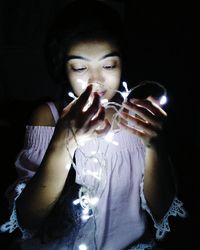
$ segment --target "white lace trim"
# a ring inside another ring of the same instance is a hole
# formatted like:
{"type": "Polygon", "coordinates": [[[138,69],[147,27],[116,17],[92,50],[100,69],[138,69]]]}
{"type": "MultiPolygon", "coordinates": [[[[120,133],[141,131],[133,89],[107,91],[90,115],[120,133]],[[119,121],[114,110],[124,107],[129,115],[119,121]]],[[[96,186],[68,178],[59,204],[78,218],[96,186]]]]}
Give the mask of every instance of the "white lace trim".
{"type": "Polygon", "coordinates": [[[161,221],[156,221],[153,216],[150,209],[147,204],[147,202],[144,195],[144,181],[142,181],[140,185],[140,195],[142,204],[142,208],[147,211],[150,215],[154,223],[154,227],[156,228],[156,239],[159,240],[163,239],[163,238],[167,232],[170,232],[170,228],[168,218],[169,220],[169,216],[175,216],[179,215],[179,216],[184,218],[187,214],[185,210],[182,206],[183,206],[183,203],[175,196],[171,205],[169,209],[161,221]]]}
{"type": "Polygon", "coordinates": [[[135,246],[128,248],[128,250],[150,250],[154,249],[156,245],[154,241],[152,240],[151,242],[147,243],[140,243],[135,246]]]}
{"type": "Polygon", "coordinates": [[[7,232],[12,233],[15,229],[19,228],[22,233],[22,239],[26,239],[31,237],[31,234],[26,230],[20,227],[19,223],[18,222],[16,208],[16,201],[17,199],[20,195],[23,190],[26,186],[26,184],[24,183],[20,183],[15,187],[16,195],[14,199],[12,212],[9,221],[0,226],[0,232],[7,232]]]}

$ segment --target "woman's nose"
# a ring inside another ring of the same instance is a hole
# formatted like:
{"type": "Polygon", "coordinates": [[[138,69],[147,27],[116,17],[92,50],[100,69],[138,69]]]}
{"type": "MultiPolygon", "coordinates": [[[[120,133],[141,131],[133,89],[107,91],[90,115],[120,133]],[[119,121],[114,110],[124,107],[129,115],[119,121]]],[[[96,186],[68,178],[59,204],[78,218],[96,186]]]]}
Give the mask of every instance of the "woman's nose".
{"type": "Polygon", "coordinates": [[[88,80],[88,84],[92,84],[95,88],[95,89],[102,88],[102,86],[104,83],[104,78],[101,72],[96,71],[91,73],[89,78],[88,80]]]}
{"type": "Polygon", "coordinates": [[[96,91],[94,92],[98,91],[97,92],[100,91],[103,89],[103,83],[95,81],[93,82],[88,83],[93,85],[93,91],[96,91]]]}

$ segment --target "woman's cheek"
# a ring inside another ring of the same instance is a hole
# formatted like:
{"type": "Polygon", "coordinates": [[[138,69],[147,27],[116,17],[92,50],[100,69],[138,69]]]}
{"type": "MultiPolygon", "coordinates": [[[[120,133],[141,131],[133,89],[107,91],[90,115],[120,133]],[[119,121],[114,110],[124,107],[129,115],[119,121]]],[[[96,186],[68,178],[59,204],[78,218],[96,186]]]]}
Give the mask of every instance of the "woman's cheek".
{"type": "Polygon", "coordinates": [[[86,79],[79,77],[78,78],[76,77],[71,79],[71,84],[72,88],[77,96],[80,96],[86,88],[87,87],[87,83],[86,79]]]}

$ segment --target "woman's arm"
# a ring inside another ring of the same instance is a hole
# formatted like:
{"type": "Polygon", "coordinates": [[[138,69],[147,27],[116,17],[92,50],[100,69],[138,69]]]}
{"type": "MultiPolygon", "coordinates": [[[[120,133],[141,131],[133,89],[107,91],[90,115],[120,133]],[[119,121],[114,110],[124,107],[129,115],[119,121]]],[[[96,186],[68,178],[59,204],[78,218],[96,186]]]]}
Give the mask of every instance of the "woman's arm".
{"type": "Polygon", "coordinates": [[[144,177],[144,194],[149,207],[155,219],[158,221],[162,219],[168,210],[175,196],[175,183],[173,171],[167,152],[167,151],[162,143],[161,144],[146,148],[145,162],[144,177]]]}
{"type": "MultiPolygon", "coordinates": [[[[42,162],[38,170],[34,176],[29,182],[24,190],[17,200],[16,203],[19,221],[22,227],[29,228],[29,229],[37,227],[41,222],[48,214],[51,210],[56,201],[61,193],[68,175],[71,163],[71,156],[73,157],[74,152],[76,147],[76,144],[72,137],[64,135],[64,131],[59,134],[56,127],[55,131],[42,162]],[[67,144],[69,150],[67,150],[67,144]]],[[[40,126],[48,124],[48,119],[44,119],[44,114],[45,110],[42,106],[41,108],[34,117],[34,121],[32,121],[32,125],[36,125],[39,123],[40,126]]]]}
{"type": "Polygon", "coordinates": [[[171,166],[166,148],[165,137],[164,124],[166,120],[167,116],[164,110],[159,107],[158,105],[154,105],[151,101],[147,100],[140,100],[134,99],[129,102],[124,104],[124,108],[136,114],[136,116],[131,115],[122,111],[120,125],[127,130],[132,133],[139,137],[143,142],[146,148],[145,153],[144,184],[144,194],[148,205],[155,219],[158,220],[162,219],[172,203],[173,199],[175,195],[175,184],[172,166],[171,166]],[[135,125],[130,126],[127,122],[130,122],[135,125]]]}
{"type": "MultiPolygon", "coordinates": [[[[66,182],[71,164],[71,160],[73,157],[77,144],[83,137],[87,136],[92,138],[97,127],[104,122],[104,117],[105,113],[104,109],[100,107],[100,98],[98,94],[94,94],[93,102],[87,111],[83,112],[83,108],[87,102],[93,88],[90,85],[83,94],[73,103],[64,109],[63,113],[57,124],[51,141],[49,145],[40,167],[35,175],[30,181],[17,200],[16,204],[19,221],[22,227],[29,229],[34,229],[38,228],[49,213],[58,199],[66,182]],[[95,119],[91,120],[96,114],[98,114],[95,119]]],[[[108,123],[105,129],[105,132],[108,128],[108,123]]]]}

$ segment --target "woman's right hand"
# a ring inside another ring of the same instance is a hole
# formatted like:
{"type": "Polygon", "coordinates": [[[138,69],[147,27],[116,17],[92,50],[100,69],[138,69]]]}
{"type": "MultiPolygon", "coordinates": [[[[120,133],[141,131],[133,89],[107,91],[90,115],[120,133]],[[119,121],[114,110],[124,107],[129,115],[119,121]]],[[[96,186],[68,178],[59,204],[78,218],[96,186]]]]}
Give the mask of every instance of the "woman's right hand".
{"type": "Polygon", "coordinates": [[[100,96],[96,93],[92,93],[92,86],[88,86],[81,96],[67,106],[64,110],[55,128],[54,134],[39,168],[37,172],[17,200],[17,207],[19,210],[19,217],[22,218],[20,222],[25,228],[38,229],[48,215],[61,194],[71,167],[73,159],[73,155],[78,145],[80,145],[85,139],[91,139],[99,135],[104,135],[110,127],[108,121],[105,121],[105,111],[103,107],[101,107],[100,100],[100,96]],[[90,99],[91,101],[91,106],[84,112],[84,108],[90,99]],[[100,130],[98,127],[104,124],[104,128],[100,130]]]}
{"type": "Polygon", "coordinates": [[[60,134],[64,135],[66,141],[72,140],[78,145],[85,141],[89,140],[97,136],[101,136],[106,134],[110,128],[110,123],[105,118],[105,109],[101,105],[100,101],[100,97],[97,92],[92,92],[92,85],[89,85],[79,98],[72,102],[64,109],[56,127],[56,131],[60,134]],[[88,109],[85,112],[84,108],[87,104],[90,99],[91,103],[88,109]],[[101,129],[97,128],[101,127],[101,129]]]}

